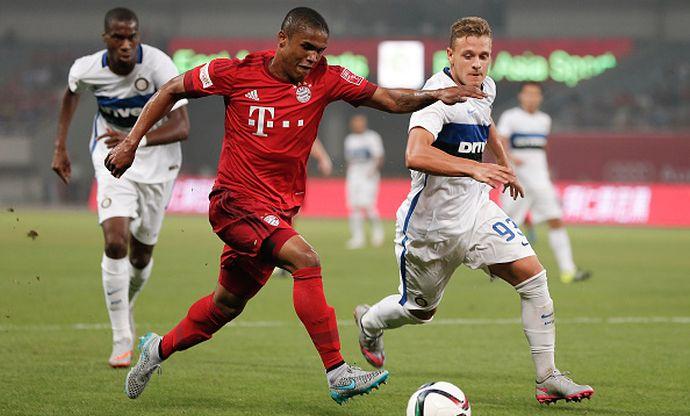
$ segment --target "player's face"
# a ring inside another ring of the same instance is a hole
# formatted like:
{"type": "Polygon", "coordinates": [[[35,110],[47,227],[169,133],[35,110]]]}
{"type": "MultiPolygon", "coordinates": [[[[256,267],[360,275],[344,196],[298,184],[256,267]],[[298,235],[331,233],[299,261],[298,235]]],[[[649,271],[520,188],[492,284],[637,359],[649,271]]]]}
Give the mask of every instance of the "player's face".
{"type": "Polygon", "coordinates": [[[519,94],[518,93],[518,98],[520,105],[525,111],[529,112],[533,112],[538,110],[543,100],[543,96],[540,86],[527,84],[523,86],[519,94]]]}
{"type": "Polygon", "coordinates": [[[352,132],[356,134],[360,134],[365,132],[367,128],[367,119],[363,116],[359,115],[353,117],[350,122],[350,127],[352,132]]]}
{"type": "Polygon", "coordinates": [[[136,21],[112,21],[109,26],[108,30],[102,35],[107,48],[109,59],[117,66],[134,66],[137,58],[137,50],[140,42],[138,29],[138,25],[136,21]]]}
{"type": "Polygon", "coordinates": [[[309,28],[292,33],[289,37],[281,31],[279,34],[279,40],[278,49],[276,55],[282,62],[282,67],[288,77],[293,81],[299,82],[303,80],[317,64],[321,58],[327,46],[328,38],[328,34],[320,30],[309,28]]]}
{"type": "Polygon", "coordinates": [[[488,36],[469,36],[461,38],[456,38],[453,43],[453,48],[447,48],[447,54],[454,80],[462,84],[469,85],[480,86],[486,77],[491,60],[492,39],[488,36]]]}

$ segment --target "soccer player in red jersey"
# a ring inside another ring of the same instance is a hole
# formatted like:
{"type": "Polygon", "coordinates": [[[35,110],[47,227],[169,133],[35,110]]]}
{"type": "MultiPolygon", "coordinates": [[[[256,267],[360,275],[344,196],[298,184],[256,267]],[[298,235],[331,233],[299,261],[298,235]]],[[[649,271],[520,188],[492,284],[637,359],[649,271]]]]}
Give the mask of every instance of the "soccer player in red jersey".
{"type": "Polygon", "coordinates": [[[121,176],[133,162],[139,140],[179,99],[221,95],[225,98],[225,133],[215,185],[210,195],[209,219],[214,231],[225,244],[221,257],[218,283],[214,292],[193,304],[184,319],[163,337],[149,332],[140,342],[141,356],[126,378],[126,394],[134,399],[142,393],[152,374],[171,354],[210,339],[215,332],[239,315],[248,301],[263,287],[275,266],[282,267],[291,273],[294,279],[293,300],[295,311],[312,339],[325,367],[331,396],[338,404],[376,388],[388,378],[386,370],[367,372],[346,363],[341,355],[335,310],[326,303],[322,282],[320,259],[313,247],[293,229],[291,222],[304,200],[307,161],[325,107],[332,101],[344,100],[355,106],[363,105],[393,113],[413,112],[439,100],[451,105],[469,98],[482,98],[486,95],[477,87],[459,86],[431,91],[381,88],[339,66],[329,66],[323,56],[330,32],[324,18],[311,8],[299,7],[288,12],[281,26],[276,50],[249,54],[243,59],[215,59],[171,80],[148,102],[127,138],[109,153],[105,161],[106,166],[115,177],[121,176]]]}

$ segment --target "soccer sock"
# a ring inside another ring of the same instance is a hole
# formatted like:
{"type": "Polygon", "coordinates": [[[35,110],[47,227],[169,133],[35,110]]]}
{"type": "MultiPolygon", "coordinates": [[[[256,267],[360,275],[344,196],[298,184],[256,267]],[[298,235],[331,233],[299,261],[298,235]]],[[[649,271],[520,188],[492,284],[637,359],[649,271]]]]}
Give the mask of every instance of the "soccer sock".
{"type": "Polygon", "coordinates": [[[531,278],[515,286],[515,288],[521,299],[523,329],[529,344],[536,371],[536,377],[538,381],[543,380],[555,370],[554,356],[555,346],[555,317],[553,303],[549,293],[545,269],[543,271],[531,278]]]}
{"type": "Polygon", "coordinates": [[[151,274],[152,269],[153,265],[153,257],[149,262],[143,269],[139,269],[135,267],[129,262],[129,303],[131,307],[134,303],[144,285],[146,284],[151,274]]]}
{"type": "Polygon", "coordinates": [[[366,334],[372,336],[378,336],[382,333],[384,329],[393,329],[408,324],[423,324],[431,321],[431,319],[427,320],[423,320],[414,316],[399,303],[400,295],[390,295],[372,306],[363,316],[361,322],[366,334]]]}
{"type": "Polygon", "coordinates": [[[328,369],[344,360],[340,352],[340,343],[335,312],[333,308],[327,304],[323,289],[323,285],[320,267],[309,267],[296,270],[292,275],[294,280],[293,291],[293,302],[296,313],[308,332],[322,360],[324,367],[328,369]]]}
{"type": "Polygon", "coordinates": [[[572,252],[569,237],[565,228],[561,227],[562,228],[550,229],[549,234],[549,242],[555,256],[561,273],[573,273],[577,270],[573,260],[572,252]]]}
{"type": "Polygon", "coordinates": [[[102,266],[102,279],[105,298],[113,334],[113,340],[116,341],[126,338],[131,338],[131,332],[129,320],[128,293],[129,278],[128,265],[129,261],[126,257],[121,259],[114,259],[107,257],[105,252],[102,257],[101,268],[102,266]]]}
{"type": "Polygon", "coordinates": [[[359,208],[354,208],[350,210],[349,223],[352,241],[363,241],[364,239],[363,220],[363,216],[359,208]]]}
{"type": "Polygon", "coordinates": [[[213,294],[202,298],[192,305],[188,311],[187,316],[175,327],[163,336],[160,347],[161,359],[165,359],[175,352],[184,350],[209,339],[216,332],[232,319],[225,316],[215,304],[213,300],[213,294]]]}
{"type": "Polygon", "coordinates": [[[375,207],[369,207],[367,210],[367,215],[372,227],[372,239],[374,240],[379,239],[383,239],[384,230],[382,225],[378,211],[375,207]]]}

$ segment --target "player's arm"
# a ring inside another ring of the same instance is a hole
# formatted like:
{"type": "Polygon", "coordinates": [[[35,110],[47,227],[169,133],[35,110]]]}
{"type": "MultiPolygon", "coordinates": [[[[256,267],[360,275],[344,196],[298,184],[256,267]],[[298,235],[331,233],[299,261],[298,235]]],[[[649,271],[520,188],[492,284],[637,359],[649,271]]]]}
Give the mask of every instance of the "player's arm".
{"type": "Polygon", "coordinates": [[[518,197],[524,197],[524,190],[517,179],[517,177],[513,174],[513,170],[510,165],[508,156],[503,146],[501,137],[493,122],[491,123],[487,140],[487,146],[496,159],[497,163],[510,171],[513,176],[513,180],[505,184],[505,189],[510,189],[510,195],[513,199],[517,199],[518,197]]]}
{"type": "Polygon", "coordinates": [[[361,102],[361,105],[392,113],[407,113],[414,112],[434,103],[439,100],[448,105],[463,102],[468,98],[484,99],[486,95],[479,87],[466,85],[459,85],[457,86],[434,90],[389,89],[389,88],[378,87],[371,97],[361,102]]]}
{"type": "Polygon", "coordinates": [[[67,88],[63,96],[60,109],[58,122],[57,133],[54,143],[55,147],[52,163],[52,168],[65,184],[69,183],[71,175],[71,164],[67,150],[67,144],[68,130],[74,114],[79,102],[80,95],[67,88]]]}
{"type": "Polygon", "coordinates": [[[434,138],[431,132],[421,127],[415,127],[410,130],[405,156],[406,168],[411,169],[438,176],[460,177],[464,176],[471,177],[480,182],[486,183],[495,188],[516,180],[514,175],[510,169],[501,165],[477,162],[469,159],[465,159],[452,156],[432,146],[434,138]]]}
{"type": "MultiPolygon", "coordinates": [[[[168,114],[167,119],[163,124],[147,133],[139,146],[154,146],[172,143],[186,140],[189,133],[189,118],[185,105],[172,111],[168,114]]],[[[99,136],[96,140],[103,140],[109,150],[115,147],[126,138],[126,134],[112,129],[107,129],[105,133],[99,136]]]]}
{"type": "Polygon", "coordinates": [[[115,148],[111,150],[105,160],[105,165],[114,177],[119,177],[130,167],[134,160],[136,150],[143,136],[161,119],[168,114],[176,102],[181,99],[192,97],[185,91],[184,80],[184,75],[180,75],[165,83],[151,98],[144,107],[135,124],[126,138],[119,143],[115,148]]]}
{"type": "Polygon", "coordinates": [[[332,172],[332,161],[328,153],[319,138],[317,137],[312,146],[310,153],[310,157],[314,158],[317,162],[318,169],[323,176],[330,176],[332,172]]]}

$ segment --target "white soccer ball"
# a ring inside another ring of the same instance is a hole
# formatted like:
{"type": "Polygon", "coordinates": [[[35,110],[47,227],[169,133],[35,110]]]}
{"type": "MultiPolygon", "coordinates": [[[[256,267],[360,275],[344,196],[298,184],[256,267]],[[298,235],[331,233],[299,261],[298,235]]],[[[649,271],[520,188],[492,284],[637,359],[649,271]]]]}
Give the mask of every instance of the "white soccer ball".
{"type": "Polygon", "coordinates": [[[410,398],[408,403],[406,415],[409,416],[471,416],[471,409],[469,401],[462,390],[456,386],[450,383],[441,381],[425,384],[418,389],[410,398]]]}

